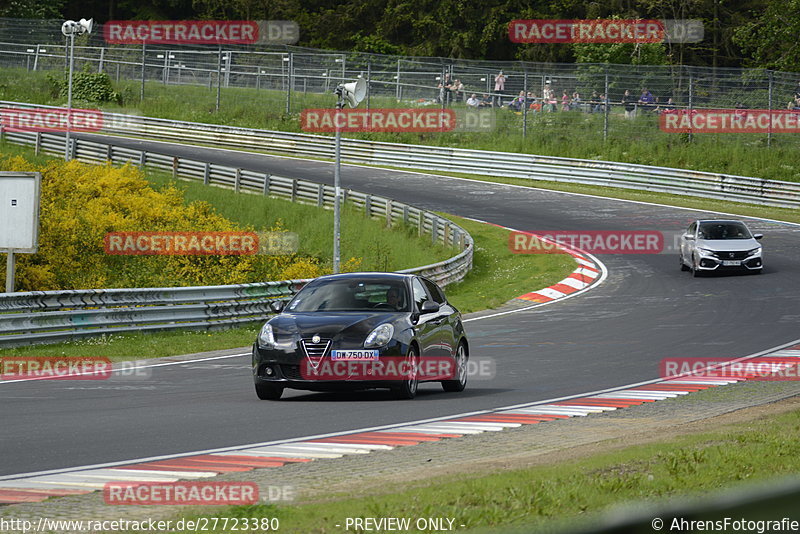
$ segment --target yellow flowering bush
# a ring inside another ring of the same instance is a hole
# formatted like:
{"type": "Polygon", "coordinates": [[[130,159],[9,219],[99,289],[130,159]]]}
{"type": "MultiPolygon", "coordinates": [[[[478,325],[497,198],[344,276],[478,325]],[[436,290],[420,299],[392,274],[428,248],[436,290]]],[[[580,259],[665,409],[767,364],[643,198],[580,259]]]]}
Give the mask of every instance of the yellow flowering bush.
{"type": "MultiPolygon", "coordinates": [[[[88,165],[77,162],[52,161],[39,167],[18,156],[0,159],[0,170],[19,171],[38,171],[42,173],[39,248],[36,254],[17,255],[17,291],[123,287],[158,287],[231,284],[317,276],[322,273],[318,259],[297,254],[284,256],[249,255],[108,255],[104,247],[104,236],[110,232],[254,231],[254,228],[244,228],[221,216],[206,202],[185,203],[181,191],[173,187],[154,190],[133,166],[88,165]]],[[[286,231],[279,221],[270,231],[286,231]]]]}

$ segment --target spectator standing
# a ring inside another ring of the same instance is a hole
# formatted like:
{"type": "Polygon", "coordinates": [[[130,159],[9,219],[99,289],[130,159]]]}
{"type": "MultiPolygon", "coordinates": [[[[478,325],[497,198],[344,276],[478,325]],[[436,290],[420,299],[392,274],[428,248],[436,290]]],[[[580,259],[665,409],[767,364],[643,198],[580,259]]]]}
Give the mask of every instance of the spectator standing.
{"type": "Polygon", "coordinates": [[[644,88],[638,102],[642,107],[644,111],[652,110],[655,102],[655,99],[651,92],[646,88],[644,88]]]}
{"type": "Polygon", "coordinates": [[[551,87],[549,83],[544,86],[543,92],[542,103],[544,108],[546,105],[547,111],[552,112],[556,111],[556,106],[557,102],[555,97],[555,93],[551,87]]]}
{"type": "Polygon", "coordinates": [[[634,99],[629,90],[625,90],[621,102],[625,112],[625,118],[632,118],[635,116],[636,106],[634,99]]]}
{"type": "Polygon", "coordinates": [[[495,82],[494,89],[495,97],[493,100],[493,105],[502,105],[502,94],[505,90],[505,85],[506,77],[501,70],[498,75],[495,76],[495,82]]]}

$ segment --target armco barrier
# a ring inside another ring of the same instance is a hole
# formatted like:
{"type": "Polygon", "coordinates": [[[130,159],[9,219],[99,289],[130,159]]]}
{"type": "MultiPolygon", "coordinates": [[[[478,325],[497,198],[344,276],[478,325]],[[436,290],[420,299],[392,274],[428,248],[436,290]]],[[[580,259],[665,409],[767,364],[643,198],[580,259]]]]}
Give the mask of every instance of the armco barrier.
{"type": "MultiPolygon", "coordinates": [[[[270,305],[274,302],[289,299],[307,280],[292,280],[226,286],[55,291],[8,293],[0,294],[0,346],[12,346],[61,341],[84,336],[146,330],[191,329],[216,327],[260,320],[272,312],[270,305]]],[[[311,203],[321,207],[333,207],[334,190],[331,186],[192,160],[86,141],[73,138],[71,150],[74,158],[87,162],[129,163],[165,170],[180,178],[201,181],[207,184],[286,198],[298,202],[311,203]]],[[[429,234],[434,241],[458,246],[460,253],[444,261],[399,272],[421,274],[443,285],[461,280],[472,266],[473,240],[463,228],[433,213],[380,196],[345,190],[344,200],[364,211],[367,216],[385,220],[388,225],[401,222],[416,226],[420,235],[429,234]]],[[[60,135],[23,132],[6,132],[4,138],[10,142],[35,146],[38,151],[60,155],[64,153],[64,137],[60,135]]]]}
{"type": "MultiPolygon", "coordinates": [[[[604,186],[701,197],[719,200],[744,202],[779,207],[800,207],[800,183],[788,182],[714,173],[603,161],[540,156],[523,154],[376,142],[354,139],[343,139],[341,154],[344,161],[350,162],[446,172],[456,170],[460,173],[604,186]]],[[[309,157],[334,158],[334,137],[242,128],[109,113],[105,113],[103,133],[226,147],[232,147],[309,157]]],[[[0,107],[46,107],[23,103],[0,101],[0,107]]]]}

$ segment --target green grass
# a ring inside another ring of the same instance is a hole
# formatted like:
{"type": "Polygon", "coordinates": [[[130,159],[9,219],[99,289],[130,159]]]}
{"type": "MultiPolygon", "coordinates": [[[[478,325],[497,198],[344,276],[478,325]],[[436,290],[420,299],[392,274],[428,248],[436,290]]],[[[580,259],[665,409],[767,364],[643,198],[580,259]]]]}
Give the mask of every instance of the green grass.
{"type": "Polygon", "coordinates": [[[209,331],[171,331],[143,333],[125,333],[105,335],[81,339],[69,342],[13,348],[0,349],[0,358],[19,357],[108,358],[114,362],[165,357],[241,347],[247,347],[253,343],[262,322],[258,322],[232,328],[209,331]]]}
{"type": "Polygon", "coordinates": [[[466,229],[475,239],[475,256],[473,262],[473,269],[465,281],[446,287],[447,297],[463,312],[468,312],[497,307],[505,302],[522,294],[549,286],[563,279],[575,269],[576,265],[572,257],[565,254],[515,254],[510,251],[508,245],[508,231],[497,227],[453,216],[442,214],[466,229]]]}
{"type": "Polygon", "coordinates": [[[556,532],[565,527],[596,525],[597,514],[623,502],[636,503],[635,509],[672,498],[696,498],[714,494],[722,489],[797,473],[800,469],[800,410],[745,423],[725,426],[715,430],[589,456],[581,459],[523,469],[508,470],[490,475],[460,474],[423,482],[386,484],[383,490],[371,488],[365,496],[363,490],[354,489],[352,494],[330,494],[321,502],[275,505],[241,506],[218,510],[208,515],[222,517],[279,517],[282,532],[320,534],[340,530],[333,526],[348,517],[444,517],[455,519],[458,532],[506,533],[556,532]]]}
{"type": "MultiPolygon", "coordinates": [[[[742,175],[781,180],[800,181],[800,155],[796,136],[791,134],[774,135],[771,149],[766,150],[766,136],[758,134],[697,134],[690,143],[685,135],[665,133],[659,130],[656,116],[641,116],[629,121],[623,118],[618,105],[611,112],[608,141],[602,140],[603,116],[570,112],[529,114],[527,139],[521,136],[521,116],[502,109],[497,114],[497,128],[490,132],[455,132],[440,134],[387,133],[347,134],[355,138],[569,157],[618,161],[742,175]]],[[[332,95],[292,92],[291,116],[285,113],[286,92],[232,87],[223,89],[220,112],[215,111],[216,89],[203,86],[168,86],[153,82],[146,83],[145,101],[139,102],[139,82],[122,81],[115,85],[124,98],[123,105],[108,104],[101,107],[110,111],[129,111],[149,116],[228,125],[300,132],[298,116],[302,108],[331,107],[332,95]]],[[[28,72],[23,69],[4,69],[0,74],[0,99],[55,105],[64,105],[64,97],[54,96],[44,72],[28,72]]],[[[372,108],[414,105],[409,102],[398,103],[394,98],[372,97],[372,108]]],[[[75,106],[96,107],[92,104],[77,102],[75,106]]]]}

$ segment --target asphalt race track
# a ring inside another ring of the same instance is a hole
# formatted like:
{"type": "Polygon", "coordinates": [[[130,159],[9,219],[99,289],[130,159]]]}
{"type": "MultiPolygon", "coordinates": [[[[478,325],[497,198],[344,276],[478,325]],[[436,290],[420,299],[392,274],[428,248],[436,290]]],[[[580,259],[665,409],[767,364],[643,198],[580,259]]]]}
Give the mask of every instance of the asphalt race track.
{"type": "MultiPolygon", "coordinates": [[[[438,384],[423,385],[414,401],[396,401],[385,391],[350,393],[311,393],[287,390],[281,403],[256,400],[247,356],[153,368],[149,378],[90,381],[36,381],[0,384],[0,399],[3,409],[0,437],[0,476],[261,442],[410,421],[594,391],[659,377],[659,360],[669,357],[730,357],[747,355],[800,338],[797,326],[800,319],[800,226],[748,219],[752,230],[763,233],[765,268],[761,276],[717,276],[697,278],[679,270],[676,254],[598,256],[610,271],[606,282],[580,296],[528,311],[468,322],[472,357],[494,358],[497,372],[492,380],[472,381],[463,394],[444,393],[438,384]]],[[[343,166],[343,187],[383,195],[429,209],[480,219],[522,230],[682,230],[692,218],[719,216],[686,210],[411,173],[343,166]]],[[[327,163],[117,138],[117,144],[198,159],[290,177],[333,183],[333,166],[327,163]]]]}

